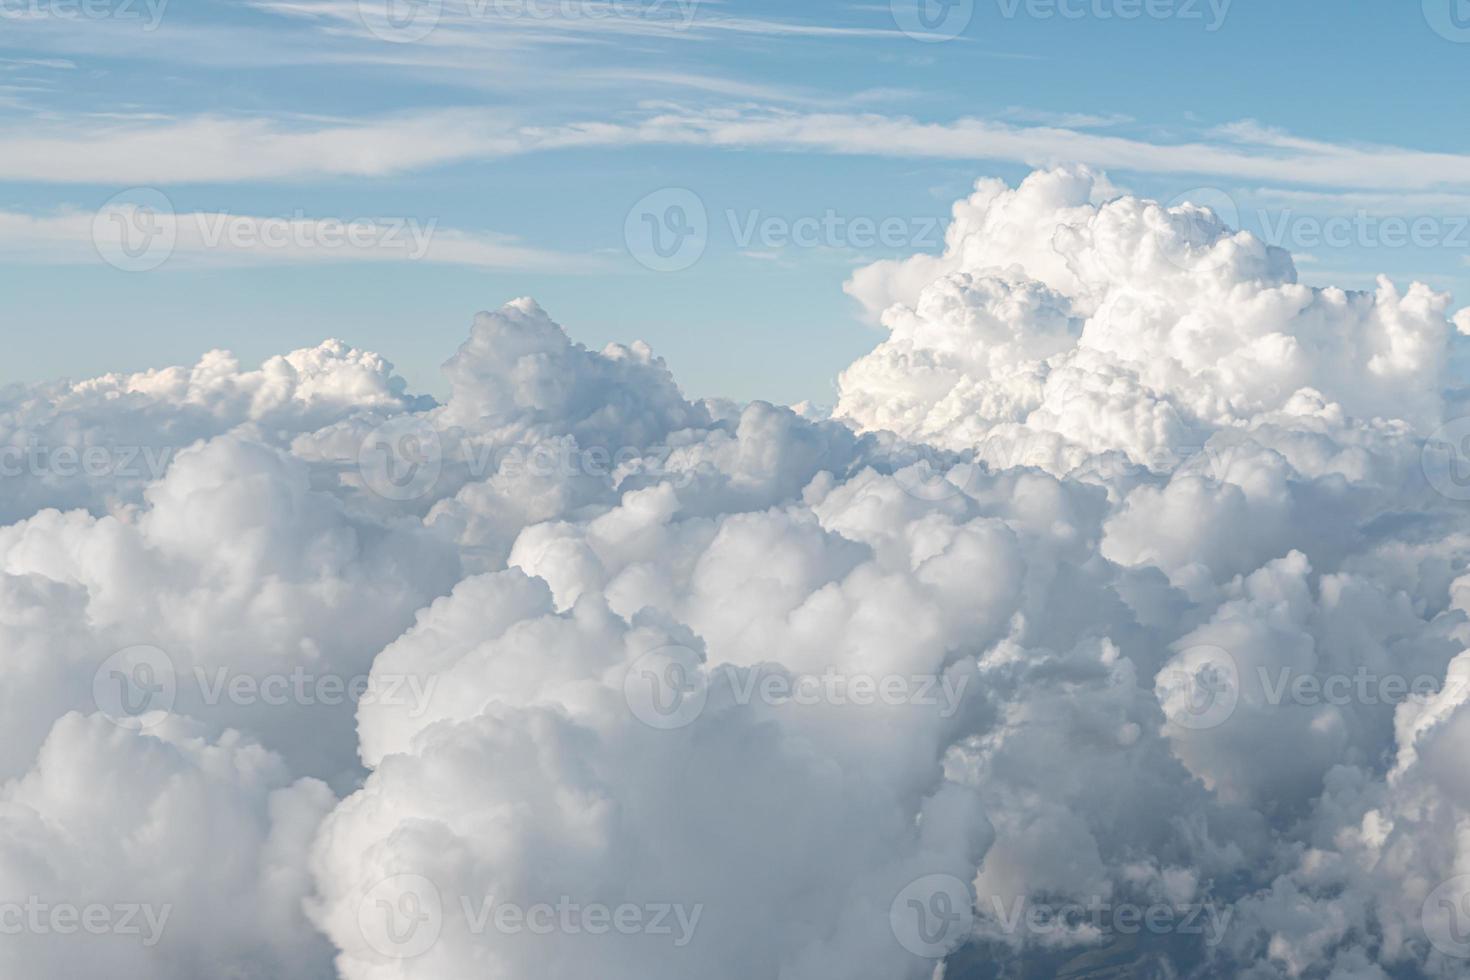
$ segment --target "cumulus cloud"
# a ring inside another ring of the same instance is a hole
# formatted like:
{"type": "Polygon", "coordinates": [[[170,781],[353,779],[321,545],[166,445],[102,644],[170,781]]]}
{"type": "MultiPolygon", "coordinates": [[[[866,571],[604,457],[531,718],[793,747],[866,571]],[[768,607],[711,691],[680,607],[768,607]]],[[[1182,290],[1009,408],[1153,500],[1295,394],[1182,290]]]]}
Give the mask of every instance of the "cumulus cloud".
{"type": "Polygon", "coordinates": [[[980,447],[987,459],[1038,464],[1060,473],[1107,452],[1121,452],[1134,464],[1172,457],[1221,430],[1245,428],[1261,417],[1317,396],[1359,420],[1399,419],[1432,429],[1440,413],[1449,298],[1416,283],[1401,292],[1384,278],[1372,294],[1301,286],[1288,253],[1225,226],[1213,212],[1187,203],[1173,208],[1127,196],[1092,204],[1109,186],[1085,169],[1034,174],[1014,190],[983,180],[969,200],[958,204],[943,254],[872,265],[853,276],[848,290],[881,315],[890,338],[844,372],[837,413],[864,428],[888,428],[907,437],[957,449],[980,447]]]}
{"type": "Polygon", "coordinates": [[[986,977],[1027,972],[1273,977],[1462,976],[1470,959],[1470,789],[1459,764],[1470,729],[1470,601],[1459,392],[1445,367],[1465,316],[1420,283],[1350,292],[1299,285],[1290,255],[1227,227],[1211,210],[1121,196],[1100,172],[1064,167],[1011,186],[987,180],[956,206],[943,253],[859,269],[848,285],[889,334],[844,373],[834,414],[690,397],[646,344],[582,348],[529,298],[480,315],[446,367],[445,403],[410,395],[383,358],[331,342],[247,370],[221,352],[187,368],[6,390],[0,405],[7,446],[155,449],[157,472],[7,473],[1,544],[0,928],[23,925],[0,956],[10,973],[376,977],[986,977]],[[106,927],[125,905],[155,916],[144,935],[106,927]],[[59,906],[100,924],[97,934],[56,929],[59,906]]]}
{"type": "Polygon", "coordinates": [[[305,868],[314,830],[335,799],[320,781],[292,778],[283,760],[233,731],[213,741],[185,719],[164,720],[146,736],[117,725],[103,715],[71,713],[58,719],[28,772],[0,788],[0,880],[5,883],[6,941],[0,948],[0,964],[13,976],[117,975],[183,978],[204,973],[241,976],[330,976],[330,947],[304,923],[299,908],[310,886],[305,868]]]}

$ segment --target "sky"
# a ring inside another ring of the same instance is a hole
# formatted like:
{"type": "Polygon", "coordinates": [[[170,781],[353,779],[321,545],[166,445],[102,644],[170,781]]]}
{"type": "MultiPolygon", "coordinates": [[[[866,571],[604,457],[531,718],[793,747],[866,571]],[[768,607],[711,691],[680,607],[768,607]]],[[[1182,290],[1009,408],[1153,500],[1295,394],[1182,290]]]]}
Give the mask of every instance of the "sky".
{"type": "Polygon", "coordinates": [[[790,4],[712,0],[0,0],[0,317],[8,343],[0,382],[31,382],[194,361],[211,348],[231,349],[246,363],[330,337],[386,354],[415,391],[444,395],[439,365],[477,312],[529,294],[585,345],[647,340],[692,395],[832,404],[835,374],[884,335],[843,286],[855,268],[877,259],[940,251],[949,209],[983,175],[1015,181],[1037,166],[1080,161],[1104,170],[1119,192],[1198,201],[1295,255],[1302,282],[1370,289],[1378,273],[1470,297],[1470,138],[1457,123],[1469,110],[1470,5],[1461,0],[1368,4],[1202,0],[973,0],[790,4]]]}
{"type": "Polygon", "coordinates": [[[1464,980],[1470,960],[1470,717],[1470,152],[1462,146],[1470,0],[1337,4],[1192,0],[921,0],[821,6],[682,0],[0,0],[0,316],[7,326],[0,409],[0,977],[603,980],[985,980],[1014,974],[1464,980]]]}

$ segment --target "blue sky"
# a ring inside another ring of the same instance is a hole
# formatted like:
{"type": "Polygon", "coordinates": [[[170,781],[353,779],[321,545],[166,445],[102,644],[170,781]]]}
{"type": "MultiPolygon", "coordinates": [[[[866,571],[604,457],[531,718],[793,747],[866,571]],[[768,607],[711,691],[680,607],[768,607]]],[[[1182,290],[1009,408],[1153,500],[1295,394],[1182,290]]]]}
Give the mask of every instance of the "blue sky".
{"type": "Polygon", "coordinates": [[[388,355],[418,391],[440,392],[438,366],[462,339],[472,313],[529,293],[585,344],[644,339],[668,360],[690,395],[830,402],[834,374],[880,338],[841,286],[857,264],[939,248],[939,221],[980,175],[1016,180],[1036,166],[1077,160],[1104,168],[1119,188],[1169,201],[1184,193],[1237,212],[1230,218],[1295,252],[1303,281],[1363,289],[1382,271],[1405,284],[1415,277],[1470,301],[1470,140],[1462,124],[1470,97],[1470,1],[1327,4],[1288,0],[923,0],[935,33],[916,38],[917,0],[800,4],[698,0],[410,0],[0,0],[0,319],[7,327],[4,381],[31,381],[190,362],[208,348],[227,347],[249,362],[332,336],[388,355]],[[228,229],[229,248],[181,232],[160,265],[140,271],[93,242],[100,212],[162,199],[180,228],[228,229]],[[688,268],[661,272],[639,263],[637,203],[651,196],[666,218],[666,188],[690,190],[705,212],[704,249],[688,268]],[[372,220],[364,247],[336,247],[319,231],[329,220],[372,220]],[[265,241],[271,221],[293,223],[290,246],[265,241]],[[894,234],[864,234],[863,220],[894,234]]]}

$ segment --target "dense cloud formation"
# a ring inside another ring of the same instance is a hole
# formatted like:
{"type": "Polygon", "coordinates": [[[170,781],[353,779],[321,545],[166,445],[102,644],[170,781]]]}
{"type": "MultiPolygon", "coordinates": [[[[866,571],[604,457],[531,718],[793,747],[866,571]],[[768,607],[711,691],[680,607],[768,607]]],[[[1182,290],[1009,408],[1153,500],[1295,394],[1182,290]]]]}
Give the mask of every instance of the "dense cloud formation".
{"type": "Polygon", "coordinates": [[[0,503],[0,732],[0,971],[9,976],[449,978],[976,978],[1123,969],[1136,976],[1461,977],[1470,967],[1470,535],[1459,393],[1444,368],[1467,317],[1422,284],[1357,293],[1299,285],[1291,258],[1201,209],[1124,197],[1099,174],[1067,168],[1034,174],[1015,190],[988,179],[956,207],[943,254],[867,266],[848,284],[889,336],[845,372],[830,420],[763,403],[691,402],[645,344],[585,350],[529,299],[481,315],[446,369],[452,393],[443,405],[410,396],[385,360],[332,341],[246,371],[222,352],[185,368],[0,394],[0,431],[11,451],[0,503]]]}

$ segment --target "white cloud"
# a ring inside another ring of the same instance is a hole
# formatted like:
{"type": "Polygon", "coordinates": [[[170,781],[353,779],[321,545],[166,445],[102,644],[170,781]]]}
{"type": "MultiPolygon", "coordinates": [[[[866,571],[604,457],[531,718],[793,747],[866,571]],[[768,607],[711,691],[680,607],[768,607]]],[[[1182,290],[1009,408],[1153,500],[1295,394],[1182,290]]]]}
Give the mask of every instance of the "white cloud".
{"type": "Polygon", "coordinates": [[[69,211],[41,216],[0,211],[0,254],[9,254],[17,264],[51,263],[60,264],[112,262],[132,271],[161,266],[227,266],[269,263],[419,262],[493,269],[587,271],[601,264],[597,258],[568,255],[520,244],[511,236],[441,227],[438,218],[390,217],[342,219],[304,216],[262,216],[215,212],[174,212],[170,210],[141,210],[135,203],[110,203],[96,212],[69,211]]]}
{"type": "Polygon", "coordinates": [[[246,371],[223,352],[190,367],[6,391],[0,409],[8,446],[177,446],[162,472],[74,479],[53,470],[10,476],[0,546],[0,874],[22,902],[172,907],[167,926],[143,952],[129,933],[70,943],[33,924],[0,957],[13,972],[182,977],[206,973],[362,977],[934,977],[936,956],[969,938],[944,975],[964,977],[966,957],[1001,964],[1084,955],[1109,924],[1056,931],[1004,914],[1018,902],[1162,908],[1174,925],[1132,939],[1133,965],[1234,976],[1462,976],[1453,915],[1470,865],[1464,756],[1470,610],[1459,406],[1445,363],[1456,332],[1448,298],[1417,284],[1356,293],[1298,285],[1291,258],[1197,208],[1119,197],[1101,174],[1073,168],[1036,173],[1017,189],[985,180],[957,207],[944,254],[871,265],[848,288],[879,312],[891,335],[846,372],[833,419],[770,405],[690,400],[646,344],[580,347],[529,298],[479,316],[446,368],[452,394],[442,406],[408,394],[384,359],[331,341],[246,371]],[[326,701],[319,685],[261,699],[267,677],[362,678],[358,697],[326,701]]]}
{"type": "Polygon", "coordinates": [[[96,182],[113,186],[284,179],[328,175],[381,176],[466,159],[505,155],[525,148],[503,119],[480,112],[442,111],[371,120],[293,126],[274,119],[205,117],[98,124],[29,127],[27,135],[0,139],[0,179],[48,182],[96,182]]]}
{"type": "MultiPolygon", "coordinates": [[[[458,162],[558,149],[667,144],[1047,165],[1078,158],[1117,170],[1368,191],[1463,192],[1469,183],[1470,164],[1464,156],[1395,146],[1345,145],[1296,139],[1250,127],[1229,130],[1225,138],[1160,143],[1054,125],[1027,126],[969,117],[945,123],[869,113],[805,112],[766,108],[659,111],[628,122],[587,119],[545,126],[527,126],[508,114],[461,109],[434,109],[406,115],[331,121],[196,116],[161,120],[145,118],[102,126],[37,122],[27,136],[0,137],[0,179],[56,183],[154,184],[297,179],[325,176],[385,176],[458,162]]],[[[686,80],[697,88],[753,97],[762,93],[718,79],[686,80]]],[[[618,69],[606,77],[642,77],[646,72],[618,69]]],[[[667,82],[680,76],[662,72],[647,77],[667,82]]]]}

